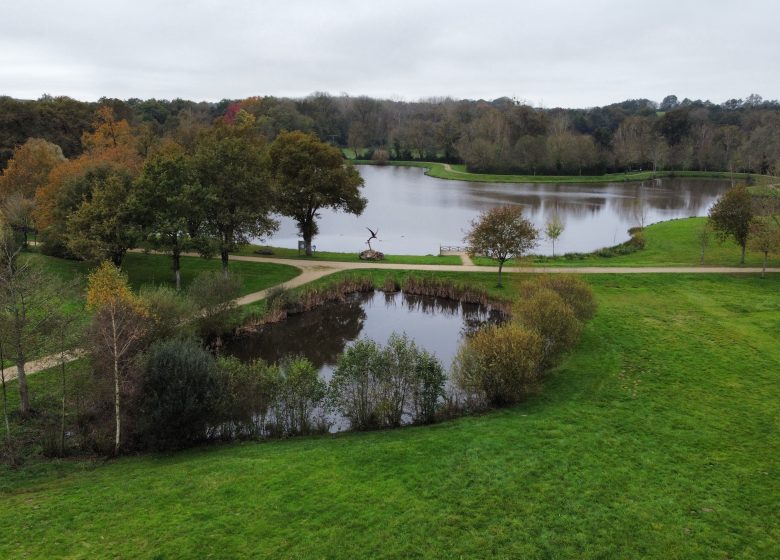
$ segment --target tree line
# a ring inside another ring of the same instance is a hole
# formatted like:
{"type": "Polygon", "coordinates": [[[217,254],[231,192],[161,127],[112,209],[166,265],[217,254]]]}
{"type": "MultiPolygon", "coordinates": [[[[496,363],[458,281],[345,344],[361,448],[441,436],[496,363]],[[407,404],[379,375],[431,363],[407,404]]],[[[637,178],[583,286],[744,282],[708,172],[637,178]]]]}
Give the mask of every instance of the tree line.
{"type": "Polygon", "coordinates": [[[100,99],[96,104],[47,95],[33,102],[0,97],[0,168],[10,159],[14,148],[30,138],[41,138],[60,146],[65,157],[79,156],[83,150],[82,135],[94,129],[92,115],[99,107],[110,107],[118,120],[126,120],[146,146],[163,137],[195,135],[197,129],[221,120],[232,122],[243,112],[254,117],[252,128],[271,142],[285,129],[316,133],[320,139],[364,158],[441,161],[464,164],[473,171],[539,174],[589,174],[640,169],[711,170],[773,174],[780,174],[780,102],[763,100],[759,95],[717,103],[666,96],[661,102],[639,99],[585,109],[539,108],[505,97],[490,101],[441,98],[413,102],[317,93],[301,99],[259,97],[210,103],[181,100],[100,99]]]}
{"type": "Polygon", "coordinates": [[[227,272],[229,254],[242,244],[269,235],[279,225],[273,216],[279,214],[294,218],[304,239],[307,254],[311,254],[312,238],[316,235],[319,210],[327,208],[360,214],[367,202],[359,193],[364,182],[354,167],[345,162],[339,149],[318,139],[315,134],[298,131],[278,133],[272,143],[258,130],[256,117],[243,110],[196,129],[178,129],[168,137],[148,137],[145,128],[120,119],[108,104],[96,110],[90,129],[81,135],[81,153],[68,159],[62,147],[42,138],[32,138],[14,149],[0,180],[0,209],[8,225],[26,241],[32,231],[38,232],[42,253],[99,262],[109,260],[119,267],[127,251],[138,246],[171,254],[176,282],[179,287],[181,255],[189,250],[206,256],[219,255],[227,272]]]}

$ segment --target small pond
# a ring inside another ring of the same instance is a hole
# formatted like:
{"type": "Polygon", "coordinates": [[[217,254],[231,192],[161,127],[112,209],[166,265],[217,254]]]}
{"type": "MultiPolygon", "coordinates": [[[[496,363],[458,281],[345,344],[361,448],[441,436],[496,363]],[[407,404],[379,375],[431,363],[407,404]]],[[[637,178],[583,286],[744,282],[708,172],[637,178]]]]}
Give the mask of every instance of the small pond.
{"type": "Polygon", "coordinates": [[[351,294],[345,303],[327,304],[310,311],[290,316],[284,321],[264,326],[259,332],[230,341],[224,349],[225,353],[233,355],[244,361],[260,358],[274,364],[287,355],[304,355],[319,369],[321,377],[328,381],[340,355],[350,343],[360,338],[370,338],[383,345],[392,333],[405,333],[419,346],[436,355],[446,370],[448,370],[464,335],[488,323],[501,321],[501,313],[476,304],[462,303],[446,299],[397,293],[386,294],[380,291],[351,294]]]}

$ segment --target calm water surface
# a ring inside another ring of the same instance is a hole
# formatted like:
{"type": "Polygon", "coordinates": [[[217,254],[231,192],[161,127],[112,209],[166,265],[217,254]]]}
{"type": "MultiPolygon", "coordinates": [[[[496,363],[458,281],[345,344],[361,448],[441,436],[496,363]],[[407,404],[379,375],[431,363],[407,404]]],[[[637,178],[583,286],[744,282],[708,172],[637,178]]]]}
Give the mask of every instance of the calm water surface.
{"type": "MultiPolygon", "coordinates": [[[[478,183],[430,178],[420,168],[359,166],[359,170],[365,181],[364,195],[370,203],[360,217],[329,211],[321,212],[320,233],[313,242],[319,250],[330,251],[358,252],[366,248],[367,228],[378,229],[380,242],[372,242],[373,247],[389,254],[437,254],[440,245],[461,245],[465,229],[481,211],[504,204],[521,204],[527,216],[539,229],[557,211],[567,227],[556,244],[556,253],[587,252],[626,241],[628,228],[639,225],[642,213],[645,225],[674,218],[705,215],[718,196],[729,187],[729,181],[700,179],[663,179],[641,182],[598,184],[512,184],[478,183]]],[[[297,228],[292,220],[283,217],[279,231],[269,240],[272,245],[295,248],[298,240],[297,228]]],[[[552,248],[548,241],[542,241],[534,253],[551,254],[552,248]]]]}
{"type": "Polygon", "coordinates": [[[259,357],[269,362],[277,362],[286,355],[300,354],[308,358],[318,369],[325,380],[329,380],[339,356],[351,342],[367,336],[383,345],[393,332],[406,333],[419,346],[436,355],[444,367],[448,370],[464,335],[482,326],[488,321],[500,321],[500,314],[475,304],[466,304],[438,298],[405,295],[401,293],[387,294],[378,291],[371,293],[353,294],[346,303],[325,305],[304,313],[290,316],[287,320],[266,326],[258,333],[231,341],[224,351],[246,361],[259,357]]]}

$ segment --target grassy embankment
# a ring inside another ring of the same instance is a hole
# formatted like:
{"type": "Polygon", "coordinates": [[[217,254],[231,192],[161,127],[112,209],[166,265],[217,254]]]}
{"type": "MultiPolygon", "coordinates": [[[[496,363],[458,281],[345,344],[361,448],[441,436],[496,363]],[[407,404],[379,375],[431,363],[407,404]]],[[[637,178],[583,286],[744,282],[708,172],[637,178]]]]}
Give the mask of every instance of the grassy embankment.
{"type": "MultiPolygon", "coordinates": [[[[724,179],[733,179],[737,182],[750,180],[758,184],[767,184],[780,182],[780,178],[755,174],[739,173],[731,173],[727,171],[660,171],[656,172],[648,171],[621,173],[614,173],[595,176],[591,175],[564,175],[560,176],[542,175],[493,174],[468,172],[464,164],[451,164],[448,169],[445,164],[434,162],[406,161],[388,161],[385,165],[426,168],[426,174],[434,178],[489,183],[599,183],[639,181],[668,177],[724,179]]],[[[378,165],[373,160],[351,160],[354,164],[363,165],[378,165]]]]}
{"type": "MultiPolygon", "coordinates": [[[[561,266],[565,267],[596,266],[618,267],[623,266],[639,267],[676,266],[700,266],[701,245],[698,236],[708,219],[702,217],[672,220],[651,225],[645,228],[645,247],[630,254],[601,257],[598,251],[590,254],[580,254],[573,256],[541,257],[532,255],[521,259],[519,265],[536,266],[561,266]]],[[[741,251],[738,245],[730,239],[721,243],[712,232],[708,243],[705,249],[704,266],[738,267],[741,251]]],[[[763,253],[747,251],[745,267],[760,267],[763,262],[763,253]]],[[[780,266],[780,255],[769,254],[768,266],[774,267],[780,266]]],[[[474,259],[475,264],[495,266],[495,261],[484,257],[478,257],[474,259]]],[[[506,266],[516,266],[518,262],[510,259],[506,266]]],[[[609,250],[604,254],[612,254],[609,250]]]]}
{"type": "MultiPolygon", "coordinates": [[[[260,245],[250,245],[242,248],[235,254],[247,256],[267,256],[275,258],[320,261],[353,262],[366,262],[359,259],[358,253],[317,251],[313,256],[309,257],[295,249],[283,248],[260,245]],[[270,255],[257,254],[257,250],[264,251],[270,250],[274,254],[270,255]]],[[[382,263],[404,264],[462,265],[460,257],[451,255],[447,256],[429,255],[385,255],[382,263]]]]}
{"type": "MultiPolygon", "coordinates": [[[[83,306],[86,277],[92,267],[89,263],[47,256],[34,252],[25,254],[23,258],[33,259],[39,262],[42,268],[62,280],[69,287],[63,294],[63,312],[86,319],[83,306]]],[[[156,254],[128,253],[125,257],[122,267],[132,288],[139,291],[142,286],[175,286],[170,257],[156,254]]],[[[262,290],[289,280],[300,274],[300,270],[294,267],[280,264],[233,261],[229,264],[231,271],[239,276],[242,282],[241,296],[247,294],[262,290]]],[[[195,257],[181,257],[182,284],[185,289],[197,275],[204,272],[221,270],[221,262],[217,259],[206,259],[195,257]]],[[[47,355],[54,351],[54,340],[32,352],[31,358],[47,355]]],[[[9,365],[15,362],[7,359],[5,363],[9,365]]]]}
{"type": "MultiPolygon", "coordinates": [[[[428,427],[205,448],[172,455],[125,458],[108,464],[60,461],[1,471],[0,557],[330,557],[681,558],[772,558],[780,556],[780,485],[778,411],[780,396],[780,277],[701,275],[588,275],[601,306],[578,348],[547,380],[540,395],[517,407],[428,427]]],[[[494,274],[454,275],[493,288],[494,274]]],[[[34,399],[39,399],[47,381],[45,374],[32,377],[34,399]]]]}

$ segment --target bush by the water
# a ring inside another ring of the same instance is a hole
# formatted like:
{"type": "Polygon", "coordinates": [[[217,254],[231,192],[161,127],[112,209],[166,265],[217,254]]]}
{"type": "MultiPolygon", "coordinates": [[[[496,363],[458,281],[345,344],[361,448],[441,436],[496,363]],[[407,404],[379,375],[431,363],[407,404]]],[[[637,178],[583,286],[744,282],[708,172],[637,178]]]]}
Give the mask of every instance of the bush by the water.
{"type": "Polygon", "coordinates": [[[590,287],[584,280],[575,276],[559,274],[543,275],[533,282],[528,281],[521,284],[521,294],[523,298],[531,297],[535,291],[542,289],[548,289],[557,293],[566,304],[570,306],[579,320],[584,322],[590,320],[595,313],[597,305],[590,287]]]}
{"type": "Polygon", "coordinates": [[[193,304],[198,311],[197,318],[197,324],[199,332],[203,337],[208,339],[218,337],[226,333],[231,329],[236,306],[235,301],[241,293],[241,283],[240,278],[232,274],[225,274],[215,271],[200,274],[194,279],[189,288],[188,295],[193,304]]]}
{"type": "Polygon", "coordinates": [[[543,368],[547,368],[555,364],[558,359],[566,352],[575,346],[579,340],[583,326],[576,316],[574,310],[553,290],[546,288],[538,288],[530,296],[522,299],[515,305],[514,316],[521,325],[539,334],[543,343],[543,355],[542,364],[543,368]]]}
{"type": "Polygon", "coordinates": [[[348,348],[340,358],[329,387],[329,398],[331,407],[349,420],[352,429],[364,430],[399,426],[407,415],[413,423],[429,423],[435,419],[437,407],[444,391],[446,376],[438,360],[426,351],[417,347],[415,343],[404,334],[400,335],[393,333],[384,348],[372,340],[363,339],[348,348]]]}
{"type": "Polygon", "coordinates": [[[275,423],[273,431],[275,435],[282,436],[303,435],[327,432],[328,426],[322,410],[327,392],[327,385],[319,376],[317,370],[308,359],[301,357],[293,357],[285,360],[280,364],[278,369],[279,375],[278,390],[272,406],[275,423]]]}
{"type": "Polygon", "coordinates": [[[463,393],[470,408],[481,408],[485,406],[502,406],[517,403],[530,394],[540,376],[543,359],[543,340],[539,334],[514,322],[503,325],[487,327],[479,331],[466,341],[457,354],[453,367],[453,380],[463,393]]]}
{"type": "Polygon", "coordinates": [[[220,388],[218,401],[213,419],[213,437],[226,440],[265,437],[268,433],[268,426],[281,380],[277,366],[268,364],[262,360],[243,362],[231,356],[218,358],[217,365],[218,384],[220,388]]]}
{"type": "Polygon", "coordinates": [[[138,435],[143,447],[163,449],[182,447],[206,438],[209,421],[217,403],[218,391],[215,362],[213,356],[192,339],[172,339],[153,344],[148,350],[143,371],[137,413],[139,429],[138,435]]]}
{"type": "Polygon", "coordinates": [[[521,300],[514,306],[512,322],[504,325],[485,328],[465,340],[453,364],[453,380],[470,408],[507,405],[520,401],[533,391],[536,383],[548,369],[555,365],[563,354],[573,348],[579,340],[585,322],[595,314],[596,304],[589,286],[579,278],[569,276],[549,275],[521,285],[521,300]]]}

